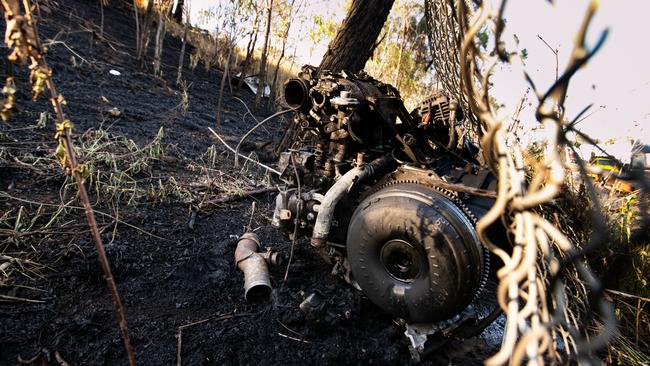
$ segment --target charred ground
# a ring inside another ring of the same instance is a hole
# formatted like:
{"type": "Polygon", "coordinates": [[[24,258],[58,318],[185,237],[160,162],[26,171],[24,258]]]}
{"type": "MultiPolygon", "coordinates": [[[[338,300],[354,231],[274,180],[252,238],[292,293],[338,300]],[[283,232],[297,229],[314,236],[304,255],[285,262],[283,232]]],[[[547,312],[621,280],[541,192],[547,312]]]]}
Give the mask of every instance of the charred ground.
{"type": "MultiPolygon", "coordinates": [[[[232,156],[219,144],[210,164],[205,154],[215,142],[206,127],[214,127],[220,72],[199,66],[183,73],[189,87],[189,108],[185,113],[180,105],[182,91],[173,84],[181,41],[167,36],[163,56],[163,78],[156,78],[135,66],[135,24],[129,9],[105,8],[105,39],[98,39],[99,8],[84,1],[69,0],[49,9],[42,9],[41,38],[49,44],[47,57],[60,92],[66,97],[68,112],[80,140],[87,131],[105,130],[109,140],[132,139],[140,148],[155,140],[162,126],[164,154],[154,157],[137,181],[164,190],[171,182],[190,197],[179,200],[179,194],[154,194],[130,205],[123,196],[113,201],[90,189],[97,210],[111,215],[98,215],[106,248],[125,308],[132,340],[140,364],[152,365],[176,363],[179,326],[205,320],[182,331],[182,364],[391,364],[411,362],[402,329],[361,294],[330,273],[330,269],[306,242],[297,245],[286,282],[282,281],[286,267],[271,269],[275,288],[270,302],[247,304],[243,298],[243,280],[232,259],[236,241],[250,221],[264,243],[288,255],[292,244],[269,225],[273,195],[258,196],[227,204],[206,206],[198,212],[193,230],[188,227],[190,207],[198,199],[210,199],[274,184],[259,168],[232,168],[232,156]],[[308,318],[297,308],[305,296],[316,291],[327,301],[325,316],[308,318]],[[258,207],[251,217],[251,203],[254,198],[258,207]],[[235,186],[210,183],[237,181],[235,186]],[[112,75],[109,70],[119,70],[120,76],[112,75]]],[[[2,226],[0,254],[26,258],[40,265],[14,271],[9,284],[0,288],[0,365],[16,364],[19,356],[26,360],[43,350],[56,351],[71,364],[124,364],[125,356],[110,300],[81,209],[67,208],[55,219],[55,224],[39,231],[2,226]]],[[[69,183],[61,170],[42,162],[54,158],[53,122],[49,121],[43,129],[34,126],[49,106],[47,101],[31,102],[25,70],[16,70],[20,112],[0,128],[0,145],[4,155],[0,161],[0,211],[5,223],[17,223],[19,212],[41,229],[65,202],[75,197],[62,187],[69,183]]],[[[232,144],[255,123],[238,99],[252,105],[253,93],[236,89],[224,95],[224,119],[217,131],[232,144]]],[[[434,363],[478,363],[485,355],[485,346],[476,342],[456,343],[435,357],[434,363]]],[[[279,119],[253,137],[262,142],[278,138],[284,123],[279,119]]],[[[244,147],[249,151],[260,145],[250,144],[244,147]]]]}

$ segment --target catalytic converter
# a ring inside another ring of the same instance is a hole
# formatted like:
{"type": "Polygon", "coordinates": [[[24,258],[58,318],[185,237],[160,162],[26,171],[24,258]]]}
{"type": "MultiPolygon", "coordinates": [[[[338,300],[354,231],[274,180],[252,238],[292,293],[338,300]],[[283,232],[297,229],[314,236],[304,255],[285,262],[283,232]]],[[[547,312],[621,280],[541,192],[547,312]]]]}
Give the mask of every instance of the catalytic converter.
{"type": "Polygon", "coordinates": [[[234,257],[236,266],[244,273],[244,279],[245,299],[248,301],[258,301],[268,298],[272,290],[269,271],[269,265],[279,265],[282,259],[279,253],[272,251],[271,248],[267,248],[266,252],[258,252],[261,246],[258,236],[255,233],[249,232],[242,235],[239,240],[236,248],[234,257]]]}

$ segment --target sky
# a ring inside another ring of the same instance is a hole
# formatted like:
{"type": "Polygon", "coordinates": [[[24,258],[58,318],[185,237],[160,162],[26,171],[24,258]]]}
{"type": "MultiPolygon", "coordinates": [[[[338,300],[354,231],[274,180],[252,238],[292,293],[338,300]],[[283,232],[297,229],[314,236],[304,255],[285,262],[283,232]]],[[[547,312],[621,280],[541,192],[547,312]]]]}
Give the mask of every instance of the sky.
{"type": "MultiPolygon", "coordinates": [[[[579,70],[571,82],[566,103],[566,111],[570,119],[592,102],[594,114],[578,125],[581,130],[601,140],[617,138],[621,141],[628,137],[641,140],[650,145],[650,74],[650,50],[647,46],[649,0],[603,0],[587,34],[587,43],[591,49],[604,29],[610,30],[607,39],[601,49],[583,69],[579,70]]],[[[573,45],[574,38],[588,5],[588,1],[567,0],[563,1],[556,0],[554,6],[545,1],[510,1],[506,10],[507,24],[504,39],[514,46],[513,33],[520,39],[520,48],[527,48],[528,56],[525,67],[540,90],[545,91],[555,79],[555,55],[536,35],[541,35],[552,47],[558,49],[560,74],[567,64],[573,45]]],[[[494,86],[493,95],[512,109],[527,87],[523,77],[523,67],[514,67],[509,70],[499,70],[493,79],[494,86]]],[[[615,155],[620,155],[629,150],[629,145],[620,143],[607,147],[615,155]]],[[[530,121],[534,120],[532,107],[522,116],[530,121]]]]}
{"type": "MultiPolygon", "coordinates": [[[[650,47],[647,47],[648,17],[650,10],[650,0],[603,0],[588,32],[588,45],[592,46],[605,28],[609,30],[608,38],[601,49],[587,66],[579,71],[572,80],[566,103],[566,111],[570,119],[592,102],[594,114],[579,124],[581,130],[602,141],[615,137],[621,141],[628,137],[639,139],[650,145],[650,85],[650,47]]],[[[553,4],[546,0],[510,0],[506,9],[507,24],[503,39],[510,48],[527,49],[528,57],[524,66],[540,90],[545,91],[555,79],[555,55],[537,36],[543,37],[549,45],[558,50],[560,74],[567,63],[573,46],[573,40],[589,3],[587,0],[555,0],[553,4]],[[514,41],[515,33],[519,40],[518,46],[514,41]]],[[[319,64],[327,44],[314,45],[307,34],[314,14],[328,15],[340,23],[345,15],[342,11],[345,0],[306,1],[300,15],[306,21],[292,28],[288,49],[293,52],[295,46],[298,63],[319,64]]],[[[528,86],[523,76],[523,68],[516,64],[510,67],[500,67],[494,72],[492,95],[507,107],[500,112],[506,118],[512,111],[528,86]]],[[[196,14],[199,10],[226,0],[192,0],[192,13],[196,14]]],[[[522,119],[525,127],[535,127],[533,106],[522,111],[522,119]]],[[[610,149],[620,148],[612,145],[610,149]]],[[[531,92],[530,98],[535,98],[531,92]]]]}

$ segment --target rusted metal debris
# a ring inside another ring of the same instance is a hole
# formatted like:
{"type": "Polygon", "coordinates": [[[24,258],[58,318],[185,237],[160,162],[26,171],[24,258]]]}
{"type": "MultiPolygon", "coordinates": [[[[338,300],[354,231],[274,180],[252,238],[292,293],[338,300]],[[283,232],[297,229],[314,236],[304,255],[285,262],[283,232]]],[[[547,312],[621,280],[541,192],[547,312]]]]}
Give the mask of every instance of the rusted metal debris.
{"type": "MultiPolygon", "coordinates": [[[[411,112],[407,111],[398,91],[362,72],[358,74],[317,72],[314,67],[304,66],[298,77],[286,82],[284,93],[287,105],[294,110],[293,124],[288,129],[296,132],[290,149],[281,152],[277,169],[286,185],[277,196],[272,225],[285,231],[294,239],[301,237],[311,238],[311,244],[333,267],[333,272],[364,292],[374,303],[406,324],[424,323],[431,331],[417,339],[419,352],[430,333],[450,334],[464,330],[466,334],[470,323],[486,327],[490,322],[475,321],[487,315],[470,311],[472,304],[478,300],[489,275],[490,255],[478,240],[474,224],[494,203],[496,179],[483,164],[479,148],[473,144],[463,121],[466,117],[460,105],[445,91],[436,91],[411,112]]],[[[321,306],[316,293],[301,302],[300,310],[309,316],[319,313],[321,306]]],[[[505,237],[503,227],[496,227],[493,233],[505,237]]]]}
{"type": "Polygon", "coordinates": [[[248,232],[241,236],[238,242],[235,252],[235,264],[244,273],[244,279],[245,299],[248,301],[256,301],[265,299],[270,296],[272,289],[268,267],[278,265],[282,262],[282,257],[276,252],[269,248],[264,252],[258,252],[261,246],[258,236],[254,233],[248,232]]]}

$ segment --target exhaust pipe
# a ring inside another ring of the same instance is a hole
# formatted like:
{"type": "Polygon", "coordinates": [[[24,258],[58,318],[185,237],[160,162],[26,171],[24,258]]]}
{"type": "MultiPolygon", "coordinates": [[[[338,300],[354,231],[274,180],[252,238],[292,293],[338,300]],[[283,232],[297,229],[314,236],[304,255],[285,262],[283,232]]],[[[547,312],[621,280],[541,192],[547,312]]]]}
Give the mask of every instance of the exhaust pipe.
{"type": "Polygon", "coordinates": [[[351,169],[337,180],[326,193],[319,207],[317,216],[311,240],[311,245],[317,248],[324,246],[328,238],[336,205],[352,188],[358,182],[365,179],[382,173],[394,167],[395,159],[391,156],[385,156],[366,164],[351,169]]]}
{"type": "Polygon", "coordinates": [[[287,81],[284,86],[284,97],[287,104],[290,108],[302,108],[307,106],[310,101],[308,87],[306,83],[301,79],[294,78],[287,81]]]}
{"type": "Polygon", "coordinates": [[[282,259],[278,252],[273,252],[269,247],[266,252],[258,252],[260,245],[259,239],[255,233],[250,232],[242,235],[238,242],[235,252],[235,264],[244,273],[244,279],[245,299],[252,302],[265,299],[270,296],[272,289],[268,265],[279,265],[282,259]]]}

